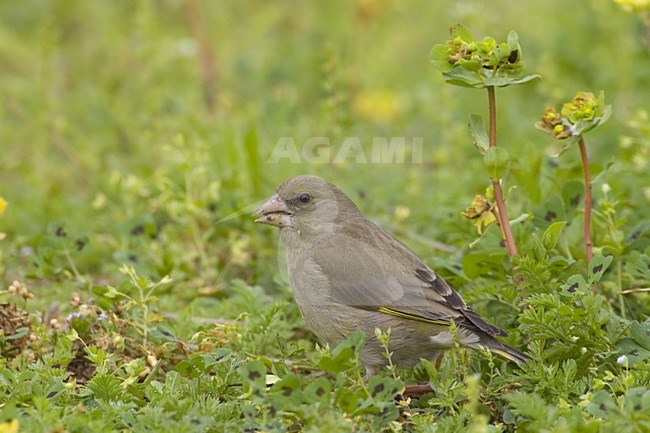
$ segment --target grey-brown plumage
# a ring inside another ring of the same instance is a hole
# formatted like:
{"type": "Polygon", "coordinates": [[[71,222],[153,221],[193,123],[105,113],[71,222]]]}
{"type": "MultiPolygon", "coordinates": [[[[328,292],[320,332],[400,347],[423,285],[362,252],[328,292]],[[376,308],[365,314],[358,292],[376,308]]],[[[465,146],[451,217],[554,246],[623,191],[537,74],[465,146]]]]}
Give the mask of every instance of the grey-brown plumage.
{"type": "Polygon", "coordinates": [[[518,363],[526,362],[528,356],[494,338],[507,335],[505,331],[485,321],[473,311],[453,289],[406,246],[363,216],[353,202],[335,186],[317,177],[301,176],[286,181],[256,213],[258,222],[279,227],[282,240],[286,247],[289,278],[295,298],[308,327],[323,341],[335,345],[357,330],[363,331],[368,339],[361,358],[371,375],[387,363],[383,349],[376,340],[374,330],[391,328],[390,350],[393,362],[401,366],[413,366],[420,358],[435,359],[445,350],[453,347],[456,337],[461,344],[472,348],[485,347],[502,356],[518,363]],[[452,321],[457,325],[458,334],[455,338],[448,328],[452,321]]]}

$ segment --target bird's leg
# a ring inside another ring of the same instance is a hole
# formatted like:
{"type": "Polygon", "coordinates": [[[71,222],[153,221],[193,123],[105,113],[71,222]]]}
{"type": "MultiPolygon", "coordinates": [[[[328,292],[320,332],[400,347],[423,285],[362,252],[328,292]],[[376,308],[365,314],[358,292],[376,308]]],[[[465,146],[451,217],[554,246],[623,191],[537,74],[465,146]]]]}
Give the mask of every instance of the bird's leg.
{"type": "MultiPolygon", "coordinates": [[[[433,392],[433,389],[430,384],[426,383],[428,384],[406,386],[403,394],[404,396],[416,394],[422,394],[426,393],[433,392]]],[[[437,358],[435,363],[435,367],[439,372],[440,366],[444,355],[444,351],[437,358]]]]}
{"type": "Polygon", "coordinates": [[[363,383],[367,383],[371,377],[377,374],[381,369],[381,367],[376,366],[366,365],[366,373],[364,377],[363,378],[363,383]]]}
{"type": "Polygon", "coordinates": [[[444,352],[442,352],[438,357],[436,361],[435,366],[436,370],[439,371],[440,369],[440,368],[444,354],[444,352]]]}

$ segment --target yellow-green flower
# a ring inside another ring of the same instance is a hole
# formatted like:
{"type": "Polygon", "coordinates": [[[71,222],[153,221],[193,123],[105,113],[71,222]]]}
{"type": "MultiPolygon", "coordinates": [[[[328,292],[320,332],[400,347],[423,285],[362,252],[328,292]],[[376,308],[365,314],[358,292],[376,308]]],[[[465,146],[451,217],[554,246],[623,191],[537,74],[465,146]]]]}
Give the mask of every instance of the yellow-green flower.
{"type": "Polygon", "coordinates": [[[566,125],[561,116],[550,106],[537,124],[538,128],[549,134],[554,138],[559,140],[567,138],[572,135],[568,125],[566,125]]]}
{"type": "Polygon", "coordinates": [[[465,211],[461,213],[464,216],[469,219],[474,219],[479,217],[485,212],[490,211],[491,207],[487,200],[485,196],[481,195],[476,195],[472,201],[470,206],[465,211]]]}
{"type": "Polygon", "coordinates": [[[485,195],[481,195],[479,194],[474,197],[470,206],[460,214],[469,219],[476,219],[475,225],[480,236],[482,235],[488,226],[496,222],[496,216],[493,211],[494,210],[494,206],[485,195]]]}
{"type": "Polygon", "coordinates": [[[611,113],[611,106],[604,104],[604,95],[602,92],[597,96],[590,92],[578,92],[572,100],[564,104],[558,114],[553,107],[548,108],[540,120],[536,125],[537,128],[547,133],[557,140],[561,140],[574,136],[582,135],[608,119],[611,113]]]}
{"type": "Polygon", "coordinates": [[[573,124],[574,124],[581,120],[592,120],[599,111],[599,100],[592,92],[578,92],[578,94],[569,102],[563,105],[561,112],[562,116],[568,119],[573,124]]]}

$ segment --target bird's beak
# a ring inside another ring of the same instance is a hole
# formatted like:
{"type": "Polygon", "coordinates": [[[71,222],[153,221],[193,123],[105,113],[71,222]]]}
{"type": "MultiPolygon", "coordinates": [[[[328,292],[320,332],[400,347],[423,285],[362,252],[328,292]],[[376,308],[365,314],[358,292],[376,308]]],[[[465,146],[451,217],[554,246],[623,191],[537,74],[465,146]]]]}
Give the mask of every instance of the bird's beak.
{"type": "Polygon", "coordinates": [[[292,220],[293,212],[290,211],[283,199],[277,195],[274,195],[259,208],[253,215],[258,217],[255,222],[283,228],[281,227],[293,227],[292,220]]]}

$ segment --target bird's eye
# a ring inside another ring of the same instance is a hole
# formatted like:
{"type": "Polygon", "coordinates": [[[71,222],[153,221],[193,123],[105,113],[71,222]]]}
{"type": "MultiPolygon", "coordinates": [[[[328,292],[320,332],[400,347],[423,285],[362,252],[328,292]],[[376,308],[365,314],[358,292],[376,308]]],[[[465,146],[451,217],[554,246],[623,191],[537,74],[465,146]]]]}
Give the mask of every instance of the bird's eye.
{"type": "Polygon", "coordinates": [[[311,200],[311,196],[307,193],[302,193],[298,198],[301,203],[306,203],[310,201],[311,200]]]}

